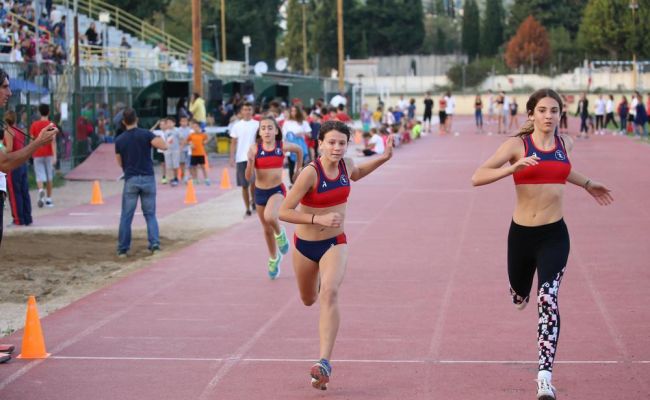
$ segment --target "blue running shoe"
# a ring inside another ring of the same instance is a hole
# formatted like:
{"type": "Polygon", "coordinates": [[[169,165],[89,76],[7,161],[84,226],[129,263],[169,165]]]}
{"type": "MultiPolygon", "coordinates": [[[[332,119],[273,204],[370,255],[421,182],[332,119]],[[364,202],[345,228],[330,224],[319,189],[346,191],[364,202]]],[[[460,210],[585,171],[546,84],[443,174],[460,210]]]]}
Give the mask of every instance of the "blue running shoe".
{"type": "Polygon", "coordinates": [[[268,262],[268,273],[270,280],[274,280],[278,278],[280,274],[280,265],[282,258],[282,254],[278,254],[275,259],[270,258],[268,262]]]}
{"type": "Polygon", "coordinates": [[[322,390],[327,390],[327,385],[330,379],[332,372],[332,368],[329,363],[327,359],[322,359],[312,366],[310,372],[311,378],[311,383],[314,388],[322,390]]]}
{"type": "Polygon", "coordinates": [[[286,234],[285,228],[281,226],[281,231],[279,235],[275,235],[275,240],[279,250],[280,250],[281,254],[283,255],[288,254],[287,253],[289,249],[289,243],[286,234]]]}

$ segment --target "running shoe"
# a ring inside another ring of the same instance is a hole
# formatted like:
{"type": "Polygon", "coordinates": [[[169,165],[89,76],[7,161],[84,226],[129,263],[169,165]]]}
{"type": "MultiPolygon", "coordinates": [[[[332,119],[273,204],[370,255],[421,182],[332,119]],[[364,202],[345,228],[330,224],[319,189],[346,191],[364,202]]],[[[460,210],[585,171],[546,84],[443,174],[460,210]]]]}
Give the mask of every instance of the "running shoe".
{"type": "Polygon", "coordinates": [[[154,245],[150,248],[151,255],[157,253],[161,251],[161,249],[160,245],[156,245],[158,244],[154,245]]]}
{"type": "Polygon", "coordinates": [[[39,208],[43,208],[43,207],[45,203],[45,191],[42,189],[38,191],[38,199],[37,204],[39,208]]]}
{"type": "Polygon", "coordinates": [[[45,201],[45,206],[49,208],[50,208],[54,207],[53,200],[52,202],[51,198],[46,198],[45,201]]]}
{"type": "Polygon", "coordinates": [[[275,240],[278,247],[282,255],[288,254],[287,253],[289,249],[289,243],[286,234],[285,228],[281,226],[281,231],[279,235],[275,235],[275,240]]]}
{"type": "Polygon", "coordinates": [[[510,287],[510,295],[511,293],[513,303],[518,310],[523,310],[527,305],[529,301],[529,295],[524,298],[516,294],[514,290],[510,287]]]}
{"type": "Polygon", "coordinates": [[[161,184],[167,184],[168,182],[167,178],[163,176],[161,179],[161,184]]]}
{"type": "Polygon", "coordinates": [[[282,258],[282,254],[278,254],[275,259],[270,258],[268,262],[268,273],[270,280],[274,280],[278,278],[280,274],[280,265],[282,258]]]}
{"type": "Polygon", "coordinates": [[[330,379],[332,373],[332,369],[328,361],[324,359],[322,359],[312,366],[310,371],[312,388],[323,390],[327,390],[327,385],[330,379]]]}
{"type": "Polygon", "coordinates": [[[170,184],[173,188],[174,187],[178,186],[179,182],[180,181],[176,178],[175,178],[171,180],[170,184]]]}
{"type": "Polygon", "coordinates": [[[556,390],[547,379],[543,379],[536,380],[537,384],[537,400],[556,400],[556,390]]]}
{"type": "Polygon", "coordinates": [[[207,179],[204,180],[204,184],[207,186],[210,186],[211,184],[211,183],[210,179],[205,178],[207,179]]]}
{"type": "Polygon", "coordinates": [[[11,355],[7,353],[0,353],[0,363],[6,363],[11,360],[11,355]]]}
{"type": "Polygon", "coordinates": [[[118,251],[117,255],[119,259],[120,258],[127,258],[128,256],[127,252],[125,251],[118,251]]]}

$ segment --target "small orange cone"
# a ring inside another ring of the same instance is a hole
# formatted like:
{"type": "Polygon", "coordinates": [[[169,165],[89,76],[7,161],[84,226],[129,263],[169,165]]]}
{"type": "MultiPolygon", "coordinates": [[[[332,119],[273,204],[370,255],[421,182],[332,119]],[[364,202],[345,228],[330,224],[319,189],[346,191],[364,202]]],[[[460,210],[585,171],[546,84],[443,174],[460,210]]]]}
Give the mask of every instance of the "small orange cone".
{"type": "Polygon", "coordinates": [[[35,298],[34,296],[29,296],[25,327],[23,336],[22,347],[22,353],[16,358],[25,359],[43,359],[51,356],[46,351],[44,340],[37,308],[35,298]]]}
{"type": "Polygon", "coordinates": [[[185,199],[184,203],[187,204],[194,204],[198,203],[193,183],[193,179],[189,179],[187,183],[187,186],[185,199]]]}
{"type": "Polygon", "coordinates": [[[228,168],[224,168],[222,174],[222,176],[220,186],[221,189],[230,189],[232,188],[229,175],[228,168]]]}
{"type": "Polygon", "coordinates": [[[99,181],[95,180],[93,184],[91,200],[90,204],[93,205],[100,205],[104,204],[102,195],[99,181]]]}
{"type": "Polygon", "coordinates": [[[362,141],[362,135],[361,131],[357,130],[356,130],[354,134],[354,143],[356,144],[360,144],[362,141]]]}
{"type": "Polygon", "coordinates": [[[209,159],[208,155],[206,155],[208,154],[204,155],[205,165],[206,170],[210,170],[209,159]]]}

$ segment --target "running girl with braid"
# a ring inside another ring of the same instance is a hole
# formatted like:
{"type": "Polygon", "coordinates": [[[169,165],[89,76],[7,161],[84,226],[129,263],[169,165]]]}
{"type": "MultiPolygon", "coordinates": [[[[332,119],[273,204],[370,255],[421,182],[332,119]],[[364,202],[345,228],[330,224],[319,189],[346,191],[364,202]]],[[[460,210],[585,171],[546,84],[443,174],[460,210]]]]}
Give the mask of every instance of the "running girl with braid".
{"type": "Polygon", "coordinates": [[[334,120],[324,122],[320,128],[318,140],[320,157],[303,169],[280,208],[280,220],[296,224],[294,239],[295,245],[293,256],[294,269],[302,301],[307,306],[312,306],[320,295],[320,317],[319,321],[320,353],[319,360],[310,368],[312,386],[317,389],[326,390],[332,371],[330,360],[340,322],[338,303],[338,292],[345,273],[348,253],[348,248],[344,228],[347,201],[350,190],[350,181],[356,181],[368,175],[392,157],[392,137],[387,140],[384,154],[359,165],[355,165],[353,161],[344,158],[351,135],[350,128],[342,122],[334,120]]]}
{"type": "Polygon", "coordinates": [[[273,116],[265,116],[260,121],[256,137],[256,142],[249,147],[248,158],[245,174],[246,181],[250,181],[255,170],[255,184],[254,201],[256,205],[256,210],[264,231],[265,240],[269,250],[268,273],[270,279],[274,280],[279,277],[281,257],[288,252],[289,244],[284,227],[280,226],[278,220],[278,212],[281,204],[286,194],[286,189],[282,181],[282,173],[285,156],[285,152],[294,152],[298,155],[296,165],[296,176],[302,168],[303,151],[300,146],[282,141],[282,132],[273,116]]]}
{"type": "Polygon", "coordinates": [[[563,104],[561,97],[554,90],[544,89],[532,93],[526,105],[528,120],[517,135],[505,141],[489,159],[477,169],[472,178],[473,185],[478,186],[492,183],[510,175],[514,178],[516,194],[516,204],[508,236],[508,272],[513,302],[518,309],[523,309],[528,302],[535,270],[538,275],[537,300],[539,317],[538,328],[538,342],[539,358],[537,382],[537,399],[542,400],[555,400],[557,391],[551,384],[552,371],[560,330],[560,316],[558,306],[558,291],[568,258],[570,245],[568,230],[563,219],[562,203],[566,182],[582,187],[601,205],[608,205],[614,200],[606,186],[572,169],[568,156],[574,146],[570,136],[556,134],[563,104]]]}

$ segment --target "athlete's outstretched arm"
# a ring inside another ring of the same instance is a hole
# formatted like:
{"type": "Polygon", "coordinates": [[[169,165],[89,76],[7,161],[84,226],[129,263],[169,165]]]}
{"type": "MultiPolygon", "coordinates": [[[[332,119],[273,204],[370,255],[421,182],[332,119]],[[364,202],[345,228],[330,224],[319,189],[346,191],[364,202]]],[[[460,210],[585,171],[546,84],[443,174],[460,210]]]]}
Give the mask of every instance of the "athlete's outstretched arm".
{"type": "Polygon", "coordinates": [[[279,219],[283,221],[295,224],[316,224],[328,227],[339,227],[342,223],[342,215],[338,213],[327,213],[318,215],[305,213],[295,210],[301,200],[314,185],[317,179],[317,174],[315,168],[306,168],[298,177],[293,186],[280,206],[279,215],[279,219]]]}
{"type": "Polygon", "coordinates": [[[386,143],[386,147],[384,153],[380,156],[363,163],[357,166],[357,165],[352,164],[352,168],[349,168],[350,174],[350,179],[353,181],[358,181],[372,172],[392,157],[393,149],[393,137],[389,136],[386,143]]]}
{"type": "Polygon", "coordinates": [[[0,172],[8,172],[26,162],[39,147],[49,144],[53,141],[58,131],[58,130],[54,124],[50,124],[41,130],[38,137],[37,137],[27,145],[21,149],[8,153],[0,152],[0,172]]]}
{"type": "MultiPolygon", "coordinates": [[[[614,201],[610,193],[611,192],[604,184],[590,179],[581,173],[572,168],[571,172],[567,178],[567,181],[583,188],[601,205],[607,205],[614,201]]],[[[572,151],[574,143],[573,139],[568,135],[560,135],[564,143],[567,154],[572,151]]]]}
{"type": "Polygon", "coordinates": [[[249,148],[249,150],[247,154],[247,165],[245,171],[245,180],[250,181],[253,175],[254,163],[255,154],[257,146],[258,145],[254,144],[249,148]]]}
{"type": "Polygon", "coordinates": [[[537,165],[539,158],[535,156],[521,158],[510,165],[503,167],[504,164],[512,160],[516,159],[518,153],[521,154],[524,146],[519,138],[510,138],[502,144],[492,156],[475,171],[472,177],[472,186],[479,186],[492,183],[512,174],[515,172],[528,166],[537,165]]]}
{"type": "Polygon", "coordinates": [[[303,163],[304,155],[301,146],[291,143],[283,143],[283,152],[292,152],[296,153],[296,164],[293,179],[295,181],[303,167],[303,163]]]}

